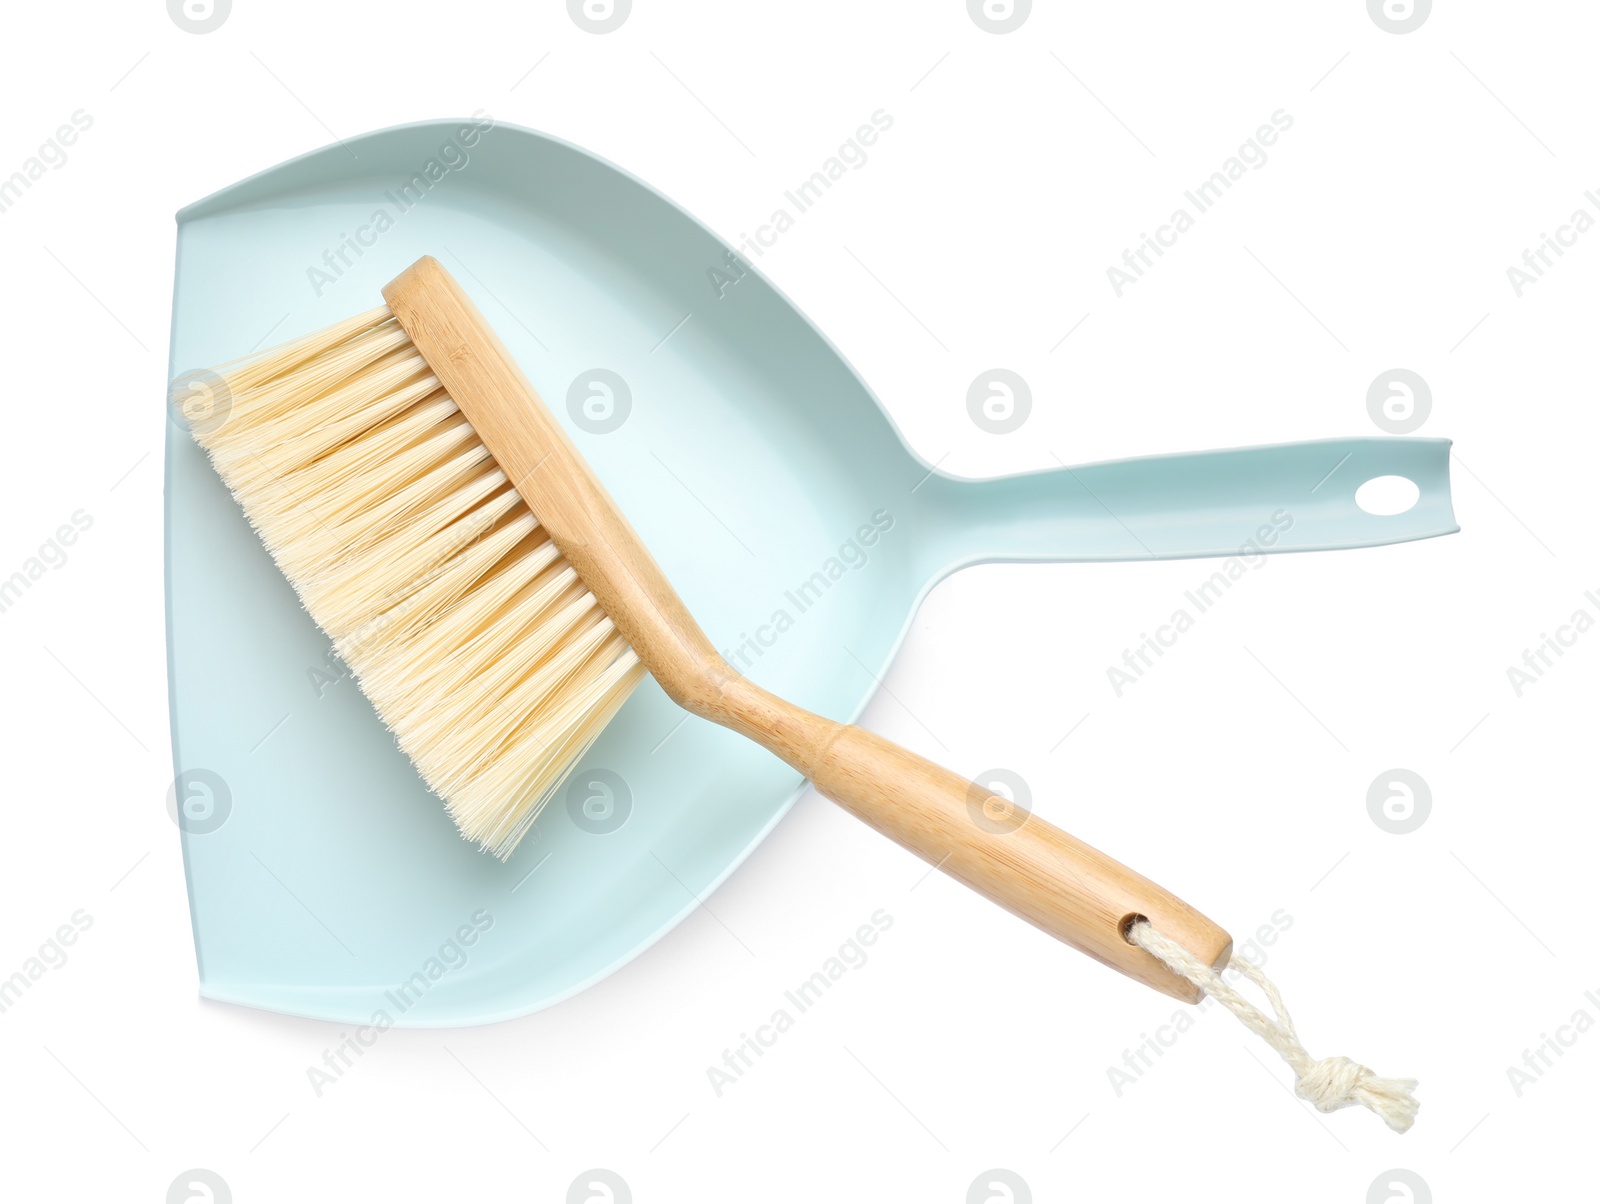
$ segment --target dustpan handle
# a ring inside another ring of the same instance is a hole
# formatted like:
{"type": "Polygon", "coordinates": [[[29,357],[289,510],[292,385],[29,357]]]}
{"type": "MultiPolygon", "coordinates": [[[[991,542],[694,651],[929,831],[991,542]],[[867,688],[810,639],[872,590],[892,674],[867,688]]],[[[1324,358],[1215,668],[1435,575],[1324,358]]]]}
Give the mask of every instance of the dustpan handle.
{"type": "Polygon", "coordinates": [[[1253,568],[1268,554],[1375,546],[1448,534],[1458,530],[1451,503],[1448,439],[1363,437],[1158,456],[1068,467],[984,480],[962,480],[932,470],[916,488],[912,501],[925,513],[924,574],[930,577],[957,565],[989,560],[1096,561],[1234,556],[1253,568]],[[1398,514],[1369,514],[1356,500],[1357,490],[1371,479],[1401,476],[1418,487],[1416,504],[1398,514]]]}

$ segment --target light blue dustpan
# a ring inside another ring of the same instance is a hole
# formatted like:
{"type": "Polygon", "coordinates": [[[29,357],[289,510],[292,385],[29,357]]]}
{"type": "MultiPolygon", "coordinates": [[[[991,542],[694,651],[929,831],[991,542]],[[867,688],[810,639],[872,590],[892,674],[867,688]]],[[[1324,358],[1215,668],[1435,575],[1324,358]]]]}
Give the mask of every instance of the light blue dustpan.
{"type": "MultiPolygon", "coordinates": [[[[1107,560],[1235,555],[1280,510],[1294,518],[1268,552],[1379,545],[1453,533],[1446,440],[1365,438],[1152,458],[975,482],[949,478],[915,458],[853,369],[780,293],[753,271],[718,293],[728,247],[674,204],[616,167],[547,135],[462,121],[399,126],[323,149],[239,183],[179,213],[172,375],[223,362],[380,304],[379,288],[422,253],[437,254],[469,290],[635,526],[714,643],[762,686],[830,718],[857,716],[892,658],[922,595],[949,571],[984,560],[1107,560]],[[1415,481],[1421,498],[1407,513],[1378,518],[1354,504],[1356,487],[1384,474],[1415,481]]],[[[745,857],[799,795],[801,778],[751,742],[680,712],[649,682],[626,706],[508,864],[464,844],[297,602],[199,449],[175,422],[167,446],[166,532],[171,711],[179,811],[203,995],[342,1022],[454,1025],[513,1017],[557,1002],[616,969],[674,926],[745,857]]]]}

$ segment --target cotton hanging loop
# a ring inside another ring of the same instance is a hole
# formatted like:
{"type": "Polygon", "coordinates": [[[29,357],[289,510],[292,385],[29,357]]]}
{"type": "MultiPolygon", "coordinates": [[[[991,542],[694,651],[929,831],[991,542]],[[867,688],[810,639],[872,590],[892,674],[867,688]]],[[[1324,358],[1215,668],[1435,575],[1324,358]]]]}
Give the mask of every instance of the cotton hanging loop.
{"type": "Polygon", "coordinates": [[[1419,1106],[1414,1094],[1417,1080],[1382,1078],[1367,1068],[1341,1055],[1316,1061],[1302,1045],[1278,989],[1260,969],[1241,957],[1231,960],[1230,965],[1261,988],[1277,1017],[1269,1018],[1223,980],[1216,971],[1142,919],[1129,926],[1127,938],[1219,1002],[1275,1049],[1296,1074],[1295,1093],[1326,1114],[1357,1103],[1376,1113],[1393,1130],[1403,1133],[1412,1126],[1419,1106]]]}

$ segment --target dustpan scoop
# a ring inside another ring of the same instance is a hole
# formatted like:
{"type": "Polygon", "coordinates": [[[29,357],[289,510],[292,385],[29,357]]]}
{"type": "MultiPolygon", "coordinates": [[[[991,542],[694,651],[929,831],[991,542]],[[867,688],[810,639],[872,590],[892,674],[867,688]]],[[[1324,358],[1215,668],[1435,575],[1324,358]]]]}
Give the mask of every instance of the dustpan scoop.
{"type": "MultiPolygon", "coordinates": [[[[924,593],[945,572],[981,560],[1076,560],[1261,555],[1412,540],[1453,531],[1444,441],[1357,439],[1127,461],[981,482],[956,481],[916,459],[844,360],[778,292],[753,272],[722,299],[699,290],[727,248],[679,208],[617,169],[557,140],[500,125],[478,135],[469,158],[318,292],[307,269],[465,127],[448,121],[382,131],[273,169],[180,214],[172,375],[313,329],[359,307],[421,252],[442,246],[542,393],[581,400],[598,367],[624,383],[630,408],[622,425],[596,430],[578,405],[555,410],[719,648],[753,644],[748,676],[823,715],[852,719],[871,697],[924,593]],[[1421,497],[1404,515],[1372,516],[1354,504],[1355,488],[1379,475],[1407,476],[1421,497]],[[759,628],[785,607],[795,622],[769,644],[759,628]],[[822,574],[802,614],[787,597],[822,574]]],[[[203,994],[355,1024],[445,1025],[489,1021],[545,1007],[614,971],[689,914],[766,833],[798,795],[799,776],[757,748],[678,712],[651,686],[630,701],[510,864],[500,865],[463,844],[328,649],[186,433],[174,428],[168,443],[167,566],[176,812],[180,815],[203,994]]]]}

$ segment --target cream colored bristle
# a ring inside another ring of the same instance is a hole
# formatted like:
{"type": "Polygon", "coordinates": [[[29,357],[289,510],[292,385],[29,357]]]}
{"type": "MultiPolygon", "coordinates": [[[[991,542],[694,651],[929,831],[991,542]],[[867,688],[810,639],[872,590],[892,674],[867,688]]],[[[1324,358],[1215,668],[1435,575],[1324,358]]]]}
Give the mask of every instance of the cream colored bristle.
{"type": "Polygon", "coordinates": [[[418,770],[465,835],[502,859],[509,855],[571,770],[645,674],[639,660],[557,549],[387,309],[382,307],[218,373],[206,417],[191,428],[275,559],[418,770]]]}

